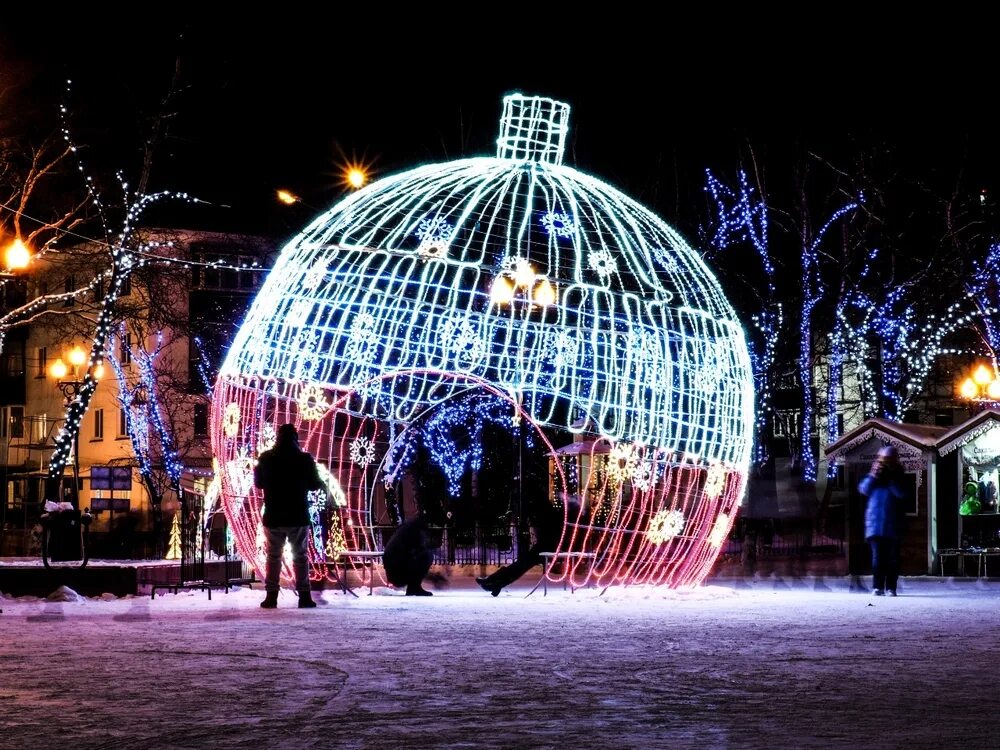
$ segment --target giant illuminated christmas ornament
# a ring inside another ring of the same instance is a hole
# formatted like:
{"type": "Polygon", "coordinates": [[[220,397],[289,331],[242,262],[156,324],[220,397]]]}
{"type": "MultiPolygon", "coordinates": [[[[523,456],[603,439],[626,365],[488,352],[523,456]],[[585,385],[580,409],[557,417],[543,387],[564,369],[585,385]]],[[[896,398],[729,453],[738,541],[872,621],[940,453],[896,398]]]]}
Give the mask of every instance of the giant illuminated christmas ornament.
{"type": "Polygon", "coordinates": [[[314,579],[333,574],[332,560],[340,551],[376,549],[382,540],[371,529],[378,484],[399,480],[400,446],[410,424],[442,409],[483,419],[477,395],[501,405],[513,430],[525,426],[545,446],[544,426],[592,434],[586,476],[556,476],[554,501],[564,510],[565,526],[557,551],[595,553],[569,557],[553,577],[598,583],[696,584],[708,573],[730,531],[746,481],[753,421],[752,379],[743,331],[712,273],[681,237],[654,214],[600,180],[562,164],[570,108],[562,102],[516,94],[505,98],[496,155],[429,165],[380,180],[341,200],[285,246],[237,335],[215,386],[212,440],[220,466],[221,499],[242,554],[261,568],[261,497],[252,485],[255,457],[272,443],[276,426],[289,421],[298,425],[304,448],[318,458],[334,501],[314,495],[311,559],[314,579]]]}

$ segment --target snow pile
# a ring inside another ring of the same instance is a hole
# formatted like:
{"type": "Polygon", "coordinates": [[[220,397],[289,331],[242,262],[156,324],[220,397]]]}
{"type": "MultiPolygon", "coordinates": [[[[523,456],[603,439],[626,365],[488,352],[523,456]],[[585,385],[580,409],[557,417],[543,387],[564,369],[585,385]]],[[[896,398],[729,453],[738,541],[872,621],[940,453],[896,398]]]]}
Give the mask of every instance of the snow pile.
{"type": "Polygon", "coordinates": [[[83,597],[68,586],[62,585],[46,597],[47,601],[68,602],[78,602],[83,601],[84,597],[83,597]]]}

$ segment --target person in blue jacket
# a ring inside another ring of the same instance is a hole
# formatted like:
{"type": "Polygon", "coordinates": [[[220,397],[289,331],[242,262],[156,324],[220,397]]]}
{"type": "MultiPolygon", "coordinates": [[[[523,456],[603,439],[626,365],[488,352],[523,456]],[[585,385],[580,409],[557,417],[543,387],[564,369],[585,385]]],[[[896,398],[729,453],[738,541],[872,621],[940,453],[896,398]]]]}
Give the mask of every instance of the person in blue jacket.
{"type": "Polygon", "coordinates": [[[859,483],[859,492],[868,498],[865,513],[865,537],[872,549],[873,591],[876,596],[883,596],[887,591],[890,596],[896,596],[899,571],[899,551],[905,517],[905,499],[906,491],[903,481],[903,472],[896,449],[891,446],[881,448],[869,472],[859,483]]]}

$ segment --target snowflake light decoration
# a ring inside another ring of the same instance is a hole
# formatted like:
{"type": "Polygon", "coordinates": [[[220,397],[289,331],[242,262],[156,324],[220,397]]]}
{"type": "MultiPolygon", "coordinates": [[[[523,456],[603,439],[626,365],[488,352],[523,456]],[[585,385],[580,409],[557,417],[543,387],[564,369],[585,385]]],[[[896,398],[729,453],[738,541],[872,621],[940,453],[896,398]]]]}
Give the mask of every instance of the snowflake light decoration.
{"type": "Polygon", "coordinates": [[[361,466],[366,466],[375,461],[375,446],[371,440],[363,436],[359,436],[353,440],[350,446],[350,457],[352,462],[361,466]]]}
{"type": "Polygon", "coordinates": [[[705,481],[704,494],[706,498],[713,499],[718,498],[724,487],[726,475],[725,467],[719,461],[711,464],[708,470],[705,481]]]}
{"type": "Polygon", "coordinates": [[[302,385],[299,391],[298,401],[299,413],[305,420],[314,421],[322,419],[331,406],[327,401],[323,388],[318,383],[310,382],[302,385]]]}
{"type": "Polygon", "coordinates": [[[270,423],[264,423],[261,427],[259,432],[258,447],[258,455],[274,447],[276,440],[276,431],[274,425],[270,423]]]}
{"type": "Polygon", "coordinates": [[[316,289],[324,279],[328,271],[329,262],[324,258],[320,258],[314,263],[304,277],[302,284],[305,289],[310,290],[316,289]]]}
{"type": "MultiPolygon", "coordinates": [[[[578,499],[564,498],[568,526],[560,550],[598,552],[598,563],[590,573],[570,562],[550,574],[604,584],[647,582],[679,587],[699,583],[720,551],[707,542],[706,520],[734,513],[745,488],[753,428],[753,380],[742,325],[699,253],[657,215],[605,182],[563,164],[570,110],[562,101],[516,94],[505,98],[496,155],[422,166],[381,179],[347,196],[295,236],[282,251],[248,313],[215,382],[212,445],[224,466],[244,447],[256,452],[256,422],[227,436],[224,406],[234,402],[245,417],[267,422],[308,421],[303,447],[331,467],[344,491],[347,506],[320,516],[323,546],[341,534],[348,549],[379,549],[371,530],[389,502],[361,477],[366,468],[349,459],[351,442],[360,434],[392,442],[443,406],[489,394],[504,401],[494,428],[542,437],[546,428],[598,435],[602,450],[590,457],[574,454],[578,499]],[[662,507],[682,513],[689,535],[660,543],[635,545],[662,507]],[[579,499],[596,488],[602,495],[599,510],[579,499]],[[725,467],[724,478],[706,476],[716,464],[725,467]],[[315,270],[315,287],[302,283],[315,270]],[[608,471],[611,446],[618,446],[608,471]]],[[[449,488],[461,489],[478,453],[441,433],[431,452],[435,465],[448,467],[449,488]]],[[[252,559],[259,516],[252,503],[234,503],[227,511],[242,555],[252,559]]],[[[319,549],[312,551],[314,579],[330,576],[319,549]]],[[[228,499],[238,488],[224,470],[221,490],[228,499]]]]}
{"type": "Polygon", "coordinates": [[[223,431],[227,438],[234,438],[239,434],[240,418],[240,409],[238,404],[231,402],[226,405],[223,420],[223,431]]]}
{"type": "Polygon", "coordinates": [[[455,228],[441,216],[435,216],[430,218],[426,218],[420,221],[415,232],[416,236],[423,242],[440,242],[446,245],[450,242],[455,228]]]}
{"type": "Polygon", "coordinates": [[[609,477],[614,484],[620,484],[627,480],[631,479],[639,463],[639,455],[634,445],[627,443],[618,443],[612,448],[608,458],[608,464],[607,469],[609,477]]]}
{"type": "Polygon", "coordinates": [[[591,269],[597,273],[603,280],[607,280],[617,269],[617,265],[614,258],[606,248],[602,248],[591,251],[588,256],[588,263],[591,269]]]}
{"type": "Polygon", "coordinates": [[[568,214],[559,212],[547,212],[541,217],[541,221],[547,232],[551,235],[564,238],[572,237],[575,231],[575,226],[573,220],[568,214]]]}
{"type": "Polygon", "coordinates": [[[652,517],[646,532],[646,538],[653,544],[659,545],[676,537],[682,532],[685,524],[684,515],[678,510],[661,510],[652,517]]]}
{"type": "Polygon", "coordinates": [[[463,367],[473,365],[483,358],[485,351],[485,345],[482,339],[467,320],[453,320],[449,319],[440,327],[440,338],[442,348],[453,356],[458,364],[463,367]]]}

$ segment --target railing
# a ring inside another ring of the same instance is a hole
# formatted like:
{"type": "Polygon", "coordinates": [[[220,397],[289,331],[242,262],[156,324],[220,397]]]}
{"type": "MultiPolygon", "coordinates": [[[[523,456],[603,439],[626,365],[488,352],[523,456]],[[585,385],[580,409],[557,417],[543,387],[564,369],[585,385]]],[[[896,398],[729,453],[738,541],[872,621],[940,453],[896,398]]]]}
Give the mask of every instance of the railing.
{"type": "MultiPolygon", "coordinates": [[[[513,542],[515,529],[509,526],[483,527],[477,525],[467,528],[432,526],[428,528],[431,543],[435,545],[434,552],[434,564],[446,565],[505,565],[511,563],[516,555],[516,547],[513,542]]],[[[377,549],[382,550],[396,527],[392,526],[372,526],[372,533],[377,549]]]]}

